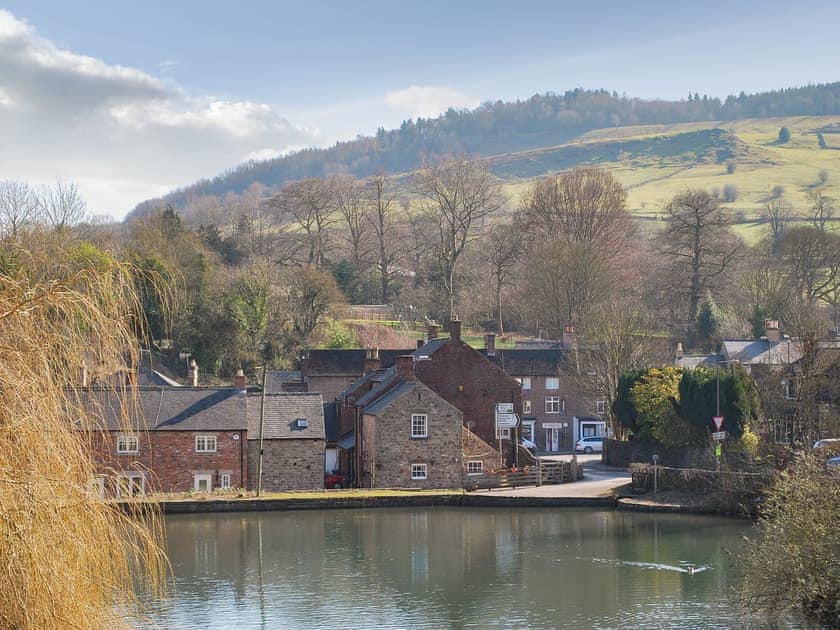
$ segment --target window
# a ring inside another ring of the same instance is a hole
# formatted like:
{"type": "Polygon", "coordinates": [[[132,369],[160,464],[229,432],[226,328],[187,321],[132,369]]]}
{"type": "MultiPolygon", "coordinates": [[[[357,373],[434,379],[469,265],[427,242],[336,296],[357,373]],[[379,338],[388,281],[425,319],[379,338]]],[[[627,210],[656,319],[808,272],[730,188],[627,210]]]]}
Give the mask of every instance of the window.
{"type": "Polygon", "coordinates": [[[496,439],[510,439],[510,428],[504,427],[506,428],[502,428],[496,427],[496,439]]]}
{"type": "Polygon", "coordinates": [[[796,398],[793,394],[793,385],[790,379],[782,379],[781,383],[783,387],[784,393],[784,398],[787,400],[793,400],[796,398]]]}
{"type": "Polygon", "coordinates": [[[550,390],[554,390],[559,389],[559,377],[547,377],[545,387],[550,390]]]}
{"type": "Polygon", "coordinates": [[[428,420],[426,414],[412,414],[411,419],[411,438],[424,438],[428,437],[428,420]]]}
{"type": "Polygon", "coordinates": [[[229,489],[231,486],[231,475],[228,473],[224,473],[220,475],[220,487],[223,489],[229,489]]]}
{"type": "Polygon", "coordinates": [[[602,415],[606,413],[606,401],[602,400],[598,400],[596,404],[596,409],[597,413],[602,415]]]}
{"type": "Polygon", "coordinates": [[[530,441],[534,442],[535,422],[523,422],[521,426],[521,437],[530,441]]]}
{"type": "Polygon", "coordinates": [[[519,377],[515,379],[520,383],[523,390],[530,390],[531,388],[531,377],[519,377]]]}
{"type": "Polygon", "coordinates": [[[212,492],[212,474],[194,474],[194,485],[193,489],[198,492],[212,492]]]}
{"type": "Polygon", "coordinates": [[[142,472],[124,471],[117,478],[116,489],[118,498],[127,497],[140,496],[144,494],[144,476],[142,472]]]}
{"type": "Polygon", "coordinates": [[[136,435],[117,435],[117,453],[138,453],[138,440],[136,435]]]}
{"type": "Polygon", "coordinates": [[[483,474],[483,461],[467,461],[467,474],[483,474]]]}
{"type": "Polygon", "coordinates": [[[427,464],[423,463],[416,463],[411,465],[411,480],[423,480],[427,479],[427,464]]]}
{"type": "Polygon", "coordinates": [[[526,414],[531,414],[532,412],[531,405],[531,401],[529,400],[523,400],[523,413],[526,414]]]}
{"type": "Polygon", "coordinates": [[[561,406],[560,397],[554,396],[550,397],[545,397],[545,412],[548,414],[559,414],[561,411],[561,406]]]}
{"type": "Polygon", "coordinates": [[[217,436],[202,436],[200,435],[195,437],[195,452],[217,452],[217,436]]]}

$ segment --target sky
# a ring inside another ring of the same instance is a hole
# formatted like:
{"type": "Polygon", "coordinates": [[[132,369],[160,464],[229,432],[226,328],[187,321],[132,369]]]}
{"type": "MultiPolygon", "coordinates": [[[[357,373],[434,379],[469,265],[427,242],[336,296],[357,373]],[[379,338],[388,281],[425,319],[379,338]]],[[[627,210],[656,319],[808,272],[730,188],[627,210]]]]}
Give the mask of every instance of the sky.
{"type": "Polygon", "coordinates": [[[38,187],[61,179],[77,182],[93,213],[121,218],[139,202],[220,173],[250,159],[266,159],[308,146],[324,146],[399,125],[404,119],[436,116],[450,107],[472,108],[486,101],[526,99],[536,93],[577,88],[602,88],[637,97],[679,99],[691,92],[719,96],[840,80],[840,3],[830,0],[767,1],[562,1],[428,0],[421,3],[366,1],[191,1],[0,0],[0,179],[20,179],[38,187]]]}

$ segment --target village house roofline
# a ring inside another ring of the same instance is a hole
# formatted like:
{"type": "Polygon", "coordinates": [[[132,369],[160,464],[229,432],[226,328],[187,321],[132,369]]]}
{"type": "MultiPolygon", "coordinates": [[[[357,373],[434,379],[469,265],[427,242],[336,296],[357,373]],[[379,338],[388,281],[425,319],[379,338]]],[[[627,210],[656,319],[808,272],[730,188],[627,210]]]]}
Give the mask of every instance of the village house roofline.
{"type": "Polygon", "coordinates": [[[111,388],[94,388],[83,391],[83,399],[101,428],[112,431],[128,430],[171,431],[199,431],[248,430],[246,395],[232,388],[157,387],[153,388],[134,388],[125,392],[111,388]]]}
{"type": "MultiPolygon", "coordinates": [[[[311,349],[307,354],[303,371],[308,377],[314,376],[318,377],[337,376],[355,376],[363,371],[367,353],[367,349],[311,349]]],[[[389,367],[395,364],[397,356],[412,352],[412,348],[404,348],[402,349],[379,349],[378,353],[381,367],[389,367]]]]}
{"type": "Polygon", "coordinates": [[[457,416],[462,418],[463,414],[460,410],[420,381],[402,381],[395,387],[383,395],[375,401],[363,409],[362,413],[368,415],[379,415],[389,407],[407,395],[417,390],[424,390],[426,396],[430,396],[438,399],[439,404],[442,404],[452,409],[457,416]]]}
{"type": "MultiPolygon", "coordinates": [[[[325,440],[325,430],[324,413],[322,396],[318,393],[266,393],[263,433],[263,439],[304,439],[325,440]],[[299,426],[298,419],[306,420],[306,426],[299,426]]],[[[262,394],[257,392],[247,394],[248,401],[247,413],[249,440],[260,439],[260,413],[262,394]]]]}
{"type": "Polygon", "coordinates": [[[574,351],[561,348],[536,348],[515,349],[495,349],[495,355],[487,356],[486,350],[481,352],[490,360],[499,366],[507,373],[513,376],[535,376],[539,375],[556,376],[567,367],[571,367],[573,363],[571,355],[574,351]]]}
{"type": "Polygon", "coordinates": [[[282,384],[289,383],[303,383],[301,371],[291,371],[269,370],[266,375],[266,382],[265,387],[267,392],[272,393],[279,393],[283,391],[282,384]]]}

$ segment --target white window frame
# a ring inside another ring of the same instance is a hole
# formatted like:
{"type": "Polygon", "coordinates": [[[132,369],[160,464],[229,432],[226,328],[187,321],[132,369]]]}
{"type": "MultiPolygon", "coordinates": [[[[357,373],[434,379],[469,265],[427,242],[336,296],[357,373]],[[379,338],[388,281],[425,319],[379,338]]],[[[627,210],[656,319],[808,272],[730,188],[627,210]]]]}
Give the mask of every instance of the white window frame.
{"type": "Polygon", "coordinates": [[[116,439],[116,450],[118,454],[127,454],[138,453],[139,447],[139,441],[137,435],[129,434],[119,434],[116,439]],[[130,447],[133,443],[133,448],[130,447]]]}
{"type": "Polygon", "coordinates": [[[545,382],[545,390],[559,390],[560,386],[559,377],[546,377],[545,382]]]}
{"type": "Polygon", "coordinates": [[[472,461],[467,461],[467,475],[476,475],[483,474],[483,461],[479,460],[472,461]]]}
{"type": "Polygon", "coordinates": [[[428,463],[411,463],[411,480],[424,480],[428,479],[428,463]]]}
{"type": "Polygon", "coordinates": [[[536,421],[523,421],[521,425],[521,436],[533,442],[536,442],[535,437],[535,429],[536,421]],[[531,434],[526,435],[526,428],[531,434]]]}
{"type": "Polygon", "coordinates": [[[532,409],[531,402],[530,400],[523,400],[523,414],[530,414],[532,413],[532,409]]]}
{"type": "Polygon", "coordinates": [[[125,496],[131,497],[136,496],[141,496],[145,495],[145,476],[142,472],[136,471],[123,471],[117,476],[116,493],[118,498],[125,496]],[[133,482],[139,478],[139,489],[136,493],[134,490],[135,486],[133,482]]]}
{"type": "Polygon", "coordinates": [[[206,492],[212,492],[213,488],[213,475],[210,473],[196,473],[192,476],[194,477],[193,491],[201,491],[199,488],[199,482],[203,480],[207,480],[207,488],[206,492]]]}
{"type": "Polygon", "coordinates": [[[200,453],[213,453],[217,452],[218,441],[216,435],[195,435],[195,452],[200,453]]]}
{"type": "Polygon", "coordinates": [[[231,485],[232,475],[229,473],[220,473],[220,489],[230,489],[231,485]]]}
{"type": "Polygon", "coordinates": [[[561,414],[561,400],[559,396],[546,396],[545,399],[545,414],[561,414]]]}
{"type": "Polygon", "coordinates": [[[417,439],[428,438],[428,414],[411,414],[411,439],[417,439]]]}
{"type": "Polygon", "coordinates": [[[516,380],[520,383],[522,390],[530,390],[532,387],[532,382],[531,377],[517,377],[516,380]]]}
{"type": "Polygon", "coordinates": [[[606,401],[604,400],[598,400],[596,403],[596,413],[603,415],[606,414],[606,401]]]}

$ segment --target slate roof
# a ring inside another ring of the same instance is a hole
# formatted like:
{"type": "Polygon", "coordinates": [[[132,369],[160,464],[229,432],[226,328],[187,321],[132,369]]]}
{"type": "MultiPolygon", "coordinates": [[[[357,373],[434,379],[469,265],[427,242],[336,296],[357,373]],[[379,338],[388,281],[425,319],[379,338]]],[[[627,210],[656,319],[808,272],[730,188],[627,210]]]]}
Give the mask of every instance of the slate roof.
{"type": "MultiPolygon", "coordinates": [[[[363,372],[367,350],[363,349],[312,349],[307,354],[306,374],[312,376],[329,376],[333,375],[350,376],[357,375],[363,372]]],[[[402,349],[379,349],[380,368],[387,368],[395,365],[397,356],[413,353],[412,347],[402,349]]]]}
{"type": "Polygon", "coordinates": [[[364,414],[376,415],[389,406],[392,402],[413,391],[417,383],[416,381],[404,381],[363,409],[364,414]]]}
{"type": "Polygon", "coordinates": [[[270,393],[277,393],[285,391],[283,385],[289,383],[302,383],[302,376],[300,371],[268,371],[266,375],[266,391],[270,393]]]}
{"type": "Polygon", "coordinates": [[[355,404],[359,406],[363,407],[373,401],[392,385],[398,378],[395,368],[391,368],[388,370],[377,373],[373,380],[375,380],[377,384],[369,391],[358,399],[355,404]]]}
{"type": "Polygon", "coordinates": [[[803,357],[798,343],[788,339],[775,342],[764,340],[727,340],[722,343],[722,354],[730,361],[738,361],[743,364],[772,364],[779,365],[796,363],[803,357]]]}
{"type": "Polygon", "coordinates": [[[702,355],[684,355],[678,358],[676,362],[677,366],[679,367],[691,369],[699,367],[715,367],[720,365],[724,359],[723,355],[717,354],[704,354],[702,355]]]}
{"type": "MultiPolygon", "coordinates": [[[[263,439],[325,439],[324,407],[321,393],[266,393],[263,439]],[[306,419],[308,427],[301,429],[296,428],[295,421],[300,418],[306,419]]],[[[261,393],[255,392],[247,394],[248,402],[247,416],[248,422],[249,440],[259,439],[261,393]]]]}
{"type": "Polygon", "coordinates": [[[165,387],[161,388],[139,388],[133,391],[137,398],[137,407],[113,389],[92,389],[85,393],[86,403],[104,428],[111,430],[129,429],[162,431],[247,430],[246,396],[232,388],[209,388],[165,387]]]}
{"type": "Polygon", "coordinates": [[[486,356],[486,350],[482,351],[488,359],[495,363],[511,376],[557,375],[569,359],[569,351],[557,348],[527,349],[516,348],[512,349],[496,350],[495,356],[486,356]]]}
{"type": "Polygon", "coordinates": [[[181,384],[174,380],[157,371],[151,370],[139,370],[136,374],[136,387],[144,388],[153,387],[181,387],[181,384]]]}

